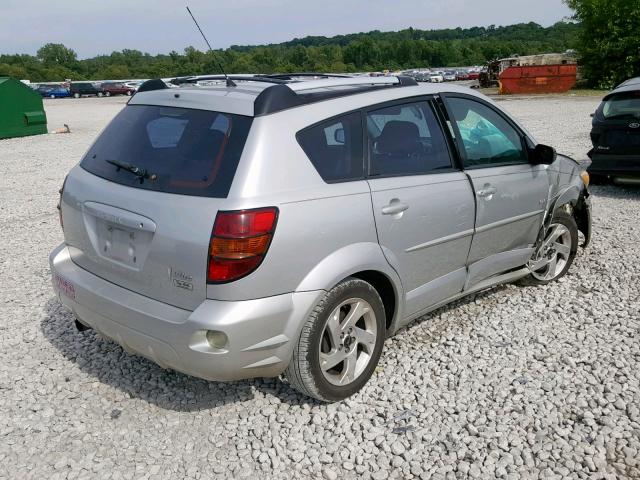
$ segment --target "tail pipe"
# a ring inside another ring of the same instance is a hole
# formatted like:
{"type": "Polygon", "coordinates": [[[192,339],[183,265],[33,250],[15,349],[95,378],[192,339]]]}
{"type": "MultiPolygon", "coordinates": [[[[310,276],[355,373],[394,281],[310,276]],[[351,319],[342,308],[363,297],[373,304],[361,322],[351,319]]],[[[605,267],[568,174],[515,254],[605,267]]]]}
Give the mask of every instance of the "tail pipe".
{"type": "Polygon", "coordinates": [[[79,320],[76,318],[74,322],[75,324],[76,329],[80,332],[83,332],[91,329],[93,328],[83,323],[79,320]]]}

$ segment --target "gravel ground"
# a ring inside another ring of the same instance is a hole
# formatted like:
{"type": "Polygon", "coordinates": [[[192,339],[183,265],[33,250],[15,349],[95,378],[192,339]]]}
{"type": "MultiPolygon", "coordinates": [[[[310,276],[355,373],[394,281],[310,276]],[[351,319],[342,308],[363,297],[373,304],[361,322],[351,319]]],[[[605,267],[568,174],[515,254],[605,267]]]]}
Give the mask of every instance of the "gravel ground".
{"type": "MultiPolygon", "coordinates": [[[[274,379],[221,384],[208,382],[164,370],[147,360],[125,353],[119,346],[90,332],[76,333],[71,316],[53,297],[46,256],[62,238],[55,209],[57,191],[67,170],[77,161],[97,133],[124,103],[124,99],[46,100],[51,129],[68,122],[74,133],[0,141],[0,241],[0,456],[0,478],[295,478],[542,478],[640,478],[640,307],[638,258],[640,254],[640,187],[594,187],[594,244],[578,256],[569,275],[559,282],[542,288],[499,287],[434,312],[387,341],[379,368],[362,392],[341,404],[321,405],[304,398],[274,379]]],[[[578,158],[588,151],[589,114],[595,109],[598,99],[573,97],[501,100],[538,138],[578,158]]]]}

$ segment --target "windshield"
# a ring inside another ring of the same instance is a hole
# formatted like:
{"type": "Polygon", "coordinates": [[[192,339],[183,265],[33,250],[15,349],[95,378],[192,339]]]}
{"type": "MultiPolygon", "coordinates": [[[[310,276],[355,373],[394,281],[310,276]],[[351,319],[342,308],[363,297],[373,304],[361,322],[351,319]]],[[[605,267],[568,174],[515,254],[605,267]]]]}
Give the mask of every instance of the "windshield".
{"type": "Polygon", "coordinates": [[[111,181],[133,187],[170,193],[224,198],[228,194],[252,121],[251,117],[208,111],[169,107],[137,105],[132,105],[124,108],[113,120],[88,151],[81,163],[85,170],[111,181]],[[131,169],[118,167],[118,164],[131,166],[145,172],[145,176],[132,174],[131,169]]]}
{"type": "Polygon", "coordinates": [[[609,119],[616,118],[640,118],[640,91],[634,91],[632,92],[627,92],[614,95],[604,102],[603,109],[602,111],[605,118],[609,119]]]}

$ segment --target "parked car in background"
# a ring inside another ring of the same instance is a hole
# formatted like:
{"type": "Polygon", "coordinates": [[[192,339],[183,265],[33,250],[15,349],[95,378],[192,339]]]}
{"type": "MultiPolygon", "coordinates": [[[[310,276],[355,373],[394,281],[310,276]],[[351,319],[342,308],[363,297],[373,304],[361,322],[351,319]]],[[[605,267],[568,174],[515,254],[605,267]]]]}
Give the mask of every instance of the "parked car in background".
{"type": "Polygon", "coordinates": [[[456,72],[456,80],[460,81],[469,80],[469,75],[467,72],[463,71],[460,71],[456,72]]]}
{"type": "Polygon", "coordinates": [[[459,298],[510,281],[543,286],[566,275],[576,255],[581,231],[587,246],[592,228],[585,166],[534,140],[509,114],[491,100],[464,87],[417,84],[411,77],[330,78],[291,81],[281,78],[232,76],[235,86],[196,87],[197,77],[175,90],[158,81],[144,85],[110,123],[64,180],[59,204],[64,240],[50,255],[53,286],[61,301],[74,312],[80,329],[91,328],[167,368],[216,381],[285,375],[291,385],[306,395],[325,401],[340,401],[361,389],[375,371],[386,338],[421,316],[459,298]]]}
{"type": "Polygon", "coordinates": [[[124,85],[132,89],[134,93],[136,92],[142,83],[145,83],[142,81],[131,81],[129,82],[125,82],[124,85]]]}
{"type": "Polygon", "coordinates": [[[104,94],[101,84],[98,82],[72,82],[70,85],[70,91],[71,95],[75,98],[79,98],[82,96],[95,96],[102,97],[104,94]]]}
{"type": "Polygon", "coordinates": [[[62,85],[40,84],[35,90],[44,97],[49,98],[62,98],[72,96],[68,88],[62,85]]]}
{"type": "Polygon", "coordinates": [[[440,83],[444,82],[444,78],[443,74],[435,72],[430,74],[429,75],[429,82],[434,83],[440,83]]]}
{"type": "Polygon", "coordinates": [[[627,177],[640,177],[640,76],[625,82],[604,97],[603,101],[593,115],[591,137],[593,148],[589,153],[592,163],[589,170],[596,180],[603,180],[609,177],[619,179],[627,177]]]}
{"type": "Polygon", "coordinates": [[[413,72],[408,75],[409,76],[414,79],[418,82],[428,82],[429,80],[429,74],[428,72],[420,71],[415,71],[417,72],[413,72]]]}
{"type": "Polygon", "coordinates": [[[443,76],[443,80],[448,82],[451,81],[455,81],[456,79],[456,72],[452,71],[445,71],[443,76]]]}
{"type": "Polygon", "coordinates": [[[477,71],[473,71],[468,73],[468,80],[478,80],[480,77],[480,72],[477,71]]]}
{"type": "Polygon", "coordinates": [[[135,88],[128,86],[122,82],[104,82],[100,85],[105,96],[123,95],[131,96],[136,90],[135,88]]]}

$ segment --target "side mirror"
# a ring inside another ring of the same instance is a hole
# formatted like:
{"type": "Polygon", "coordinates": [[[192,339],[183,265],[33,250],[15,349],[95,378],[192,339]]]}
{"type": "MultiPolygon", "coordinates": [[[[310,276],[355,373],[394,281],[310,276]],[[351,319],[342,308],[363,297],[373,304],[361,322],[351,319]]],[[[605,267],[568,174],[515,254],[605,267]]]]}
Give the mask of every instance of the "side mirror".
{"type": "Polygon", "coordinates": [[[334,131],[334,139],[336,143],[341,144],[345,144],[345,132],[344,128],[339,128],[334,131]]]}
{"type": "Polygon", "coordinates": [[[538,144],[531,152],[530,158],[533,164],[539,164],[550,165],[556,160],[557,156],[556,150],[552,147],[542,144],[538,144]]]}

